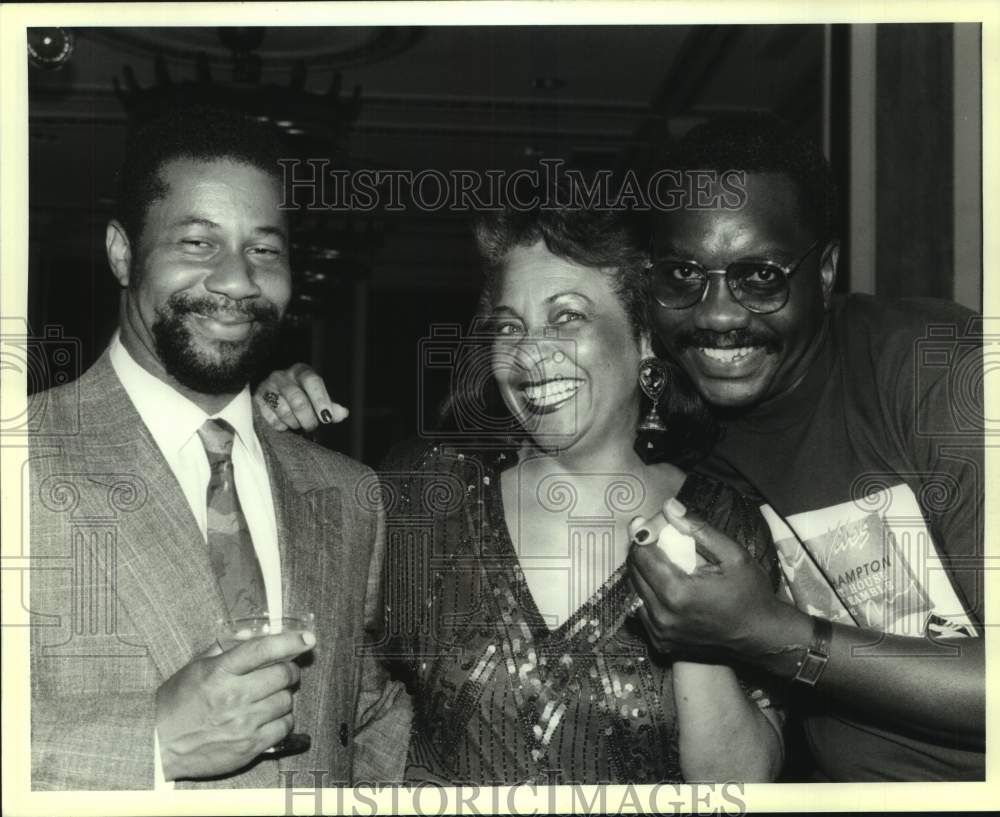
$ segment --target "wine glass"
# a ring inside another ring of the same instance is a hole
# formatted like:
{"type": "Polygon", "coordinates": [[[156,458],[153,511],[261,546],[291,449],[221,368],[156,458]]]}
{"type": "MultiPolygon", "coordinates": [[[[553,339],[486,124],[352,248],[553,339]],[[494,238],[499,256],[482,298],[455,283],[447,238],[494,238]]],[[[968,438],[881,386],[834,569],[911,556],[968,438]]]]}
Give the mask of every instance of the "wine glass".
{"type": "MultiPolygon", "coordinates": [[[[286,631],[303,632],[315,632],[315,613],[295,611],[273,616],[265,613],[222,619],[217,622],[216,634],[218,643],[223,652],[243,642],[255,638],[279,634],[286,631]]],[[[299,754],[308,750],[311,745],[311,738],[309,734],[292,732],[276,744],[262,753],[269,756],[282,756],[299,754]]]]}

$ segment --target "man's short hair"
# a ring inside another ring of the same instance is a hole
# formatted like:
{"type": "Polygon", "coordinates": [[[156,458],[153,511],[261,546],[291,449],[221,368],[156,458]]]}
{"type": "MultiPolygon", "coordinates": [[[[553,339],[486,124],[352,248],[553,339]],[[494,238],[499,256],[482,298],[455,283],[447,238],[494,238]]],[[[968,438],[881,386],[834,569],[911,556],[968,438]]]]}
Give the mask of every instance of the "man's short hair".
{"type": "Polygon", "coordinates": [[[693,128],[676,144],[665,149],[656,164],[660,168],[682,171],[706,170],[721,173],[727,170],[782,173],[790,177],[798,186],[807,223],[825,241],[839,236],[837,193],[832,171],[820,148],[812,141],[795,133],[791,126],[773,114],[753,112],[724,115],[693,128]]]}
{"type": "Polygon", "coordinates": [[[160,174],[163,165],[175,159],[213,160],[229,159],[255,167],[281,180],[280,167],[277,162],[284,149],[275,129],[237,110],[196,105],[173,107],[131,129],[124,159],[117,178],[118,191],[114,216],[122,225],[132,243],[139,240],[150,204],[168,192],[160,174]]]}

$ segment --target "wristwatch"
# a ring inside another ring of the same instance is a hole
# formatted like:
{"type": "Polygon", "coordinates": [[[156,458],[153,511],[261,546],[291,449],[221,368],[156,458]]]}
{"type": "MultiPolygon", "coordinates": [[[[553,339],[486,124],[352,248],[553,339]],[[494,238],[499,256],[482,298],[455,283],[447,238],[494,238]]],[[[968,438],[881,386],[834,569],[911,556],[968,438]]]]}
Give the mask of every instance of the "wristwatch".
{"type": "Polygon", "coordinates": [[[796,672],[793,681],[812,687],[818,682],[829,660],[829,645],[832,635],[832,624],[828,620],[812,615],[813,629],[812,638],[804,656],[798,663],[796,672]]]}

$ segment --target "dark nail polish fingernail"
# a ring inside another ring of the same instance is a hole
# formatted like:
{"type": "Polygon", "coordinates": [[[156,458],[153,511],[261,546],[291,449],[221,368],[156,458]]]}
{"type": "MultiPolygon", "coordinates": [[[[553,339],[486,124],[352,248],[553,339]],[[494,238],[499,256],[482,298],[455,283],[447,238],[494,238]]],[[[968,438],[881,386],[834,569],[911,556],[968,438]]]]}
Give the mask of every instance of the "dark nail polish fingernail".
{"type": "Polygon", "coordinates": [[[333,422],[333,417],[331,412],[327,409],[323,409],[321,413],[321,418],[324,423],[329,424],[333,422]]]}
{"type": "Polygon", "coordinates": [[[635,540],[640,543],[644,542],[648,539],[649,535],[649,530],[642,528],[637,531],[634,537],[635,540]]]}

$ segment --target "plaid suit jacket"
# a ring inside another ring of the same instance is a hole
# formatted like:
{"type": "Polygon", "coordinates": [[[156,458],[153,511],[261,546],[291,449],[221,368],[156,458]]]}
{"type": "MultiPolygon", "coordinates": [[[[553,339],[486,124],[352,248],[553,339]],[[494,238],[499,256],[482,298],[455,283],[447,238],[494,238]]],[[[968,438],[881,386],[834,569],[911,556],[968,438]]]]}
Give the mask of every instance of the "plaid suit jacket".
{"type": "MultiPolygon", "coordinates": [[[[154,782],[155,693],[159,685],[214,642],[214,624],[225,612],[202,535],[173,474],[120,383],[106,354],[77,381],[34,397],[44,417],[30,447],[31,751],[33,789],[151,789],[154,782]]],[[[262,760],[238,773],[210,781],[180,781],[177,787],[254,788],[281,786],[331,786],[402,779],[412,711],[405,689],[388,678],[375,650],[362,647],[377,643],[384,610],[380,596],[385,527],[370,468],[291,435],[274,432],[258,417],[255,424],[265,455],[274,498],[286,609],[315,610],[317,645],[304,669],[295,699],[295,730],[308,732],[314,741],[309,753],[279,760],[262,760]]]]}

